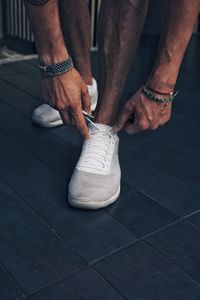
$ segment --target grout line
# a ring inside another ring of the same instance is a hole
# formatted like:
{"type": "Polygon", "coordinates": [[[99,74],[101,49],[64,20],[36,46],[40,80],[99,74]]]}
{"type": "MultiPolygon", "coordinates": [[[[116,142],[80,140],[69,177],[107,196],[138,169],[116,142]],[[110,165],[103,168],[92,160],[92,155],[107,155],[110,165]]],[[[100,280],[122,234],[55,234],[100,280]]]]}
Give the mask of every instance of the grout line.
{"type": "Polygon", "coordinates": [[[21,294],[20,298],[28,295],[26,293],[24,290],[21,286],[16,280],[9,270],[5,267],[4,263],[1,261],[0,264],[0,266],[8,276],[15,284],[18,289],[22,292],[22,296],[21,294]]]}
{"type": "MultiPolygon", "coordinates": [[[[97,259],[90,263],[91,267],[94,268],[93,265],[96,263],[100,262],[104,259],[111,256],[111,255],[119,252],[127,248],[128,248],[136,243],[138,243],[142,241],[154,250],[160,257],[171,265],[175,269],[176,269],[182,273],[200,287],[200,283],[189,274],[184,271],[181,267],[177,266],[177,264],[172,262],[164,256],[164,254],[156,248],[149,243],[146,239],[148,237],[155,234],[156,233],[166,229],[167,228],[172,226],[177,223],[180,223],[180,220],[179,220],[172,223],[167,225],[168,226],[163,227],[155,232],[154,232],[143,237],[135,241],[130,243],[125,246],[120,248],[115,251],[113,251],[107,255],[104,256],[98,259],[97,259]]],[[[99,274],[98,270],[97,273],[99,274]]]]}
{"type": "Polygon", "coordinates": [[[141,241],[143,241],[148,237],[153,235],[163,230],[164,230],[169,227],[173,226],[175,224],[180,222],[180,220],[177,220],[160,228],[155,231],[148,234],[140,238],[135,239],[137,240],[132,241],[127,244],[120,247],[108,253],[103,256],[96,259],[89,263],[91,265],[92,265],[114,254],[131,246],[132,245],[141,241]]]}
{"type": "Polygon", "coordinates": [[[180,267],[175,263],[170,261],[164,254],[152,245],[151,244],[151,243],[145,240],[144,242],[149,246],[163,259],[176,269],[182,273],[196,284],[200,287],[200,282],[199,282],[195,279],[189,274],[180,267]]]}
{"type": "Polygon", "coordinates": [[[147,193],[141,190],[139,189],[141,188],[139,188],[134,185],[133,187],[134,187],[136,191],[137,191],[141,194],[150,199],[158,205],[163,208],[170,213],[179,219],[182,217],[176,213],[172,210],[165,206],[159,202],[154,198],[147,193]]]}
{"type": "Polygon", "coordinates": [[[185,217],[181,218],[162,227],[148,234],[147,234],[140,238],[138,238],[134,241],[131,242],[108,253],[101,257],[94,260],[90,263],[92,265],[97,262],[101,261],[101,260],[106,258],[115,253],[119,252],[124,249],[127,248],[132,245],[141,241],[145,241],[147,238],[160,232],[178,223],[181,223],[184,219],[185,221],[185,217]]]}
{"type": "Polygon", "coordinates": [[[49,288],[62,282],[63,281],[67,280],[72,277],[79,273],[80,273],[87,270],[88,268],[89,270],[89,266],[85,266],[87,267],[83,267],[76,271],[75,271],[72,273],[68,275],[63,277],[63,278],[56,280],[47,286],[43,287],[32,293],[27,295],[29,297],[33,297],[31,296],[36,295],[44,290],[49,288]]]}
{"type": "Polygon", "coordinates": [[[152,197],[148,194],[138,188],[134,186],[133,186],[136,190],[145,196],[149,198],[157,204],[164,208],[166,210],[173,214],[176,218],[177,216],[177,220],[181,220],[181,221],[188,218],[189,217],[193,215],[195,215],[195,214],[200,212],[200,209],[197,210],[191,213],[187,214],[183,216],[177,214],[177,213],[161,204],[154,198],[152,197]]]}
{"type": "Polygon", "coordinates": [[[140,239],[136,239],[136,240],[130,242],[125,245],[122,246],[118,248],[113,250],[106,254],[100,257],[93,260],[94,261],[89,262],[89,264],[91,267],[95,264],[107,258],[107,257],[111,257],[110,256],[123,250],[140,241],[140,239]]]}
{"type": "MultiPolygon", "coordinates": [[[[200,212],[200,209],[197,210],[189,214],[184,216],[184,217],[181,218],[186,219],[200,212]]],[[[198,226],[198,228],[199,228],[199,227],[198,226]]]]}
{"type": "MultiPolygon", "coordinates": [[[[86,267],[81,269],[72,273],[72,274],[65,277],[57,281],[56,281],[49,285],[40,289],[33,293],[27,296],[30,297],[31,297],[38,294],[39,293],[49,288],[62,282],[63,281],[67,280],[75,276],[77,276],[75,275],[91,269],[94,272],[105,282],[111,286],[111,288],[112,288],[116,291],[121,295],[115,288],[113,288],[113,286],[105,280],[105,278],[100,275],[102,274],[100,274],[94,269],[89,266],[86,267]]],[[[123,298],[125,299],[124,296],[123,298]]]]}
{"type": "Polygon", "coordinates": [[[57,231],[41,216],[38,213],[24,198],[14,187],[7,182],[7,180],[0,175],[1,180],[14,192],[27,207],[32,213],[33,214],[41,221],[41,223],[45,225],[51,232],[53,234],[69,249],[77,256],[78,256],[82,263],[87,264],[88,264],[87,260],[75,249],[63,239],[57,231]]]}
{"type": "Polygon", "coordinates": [[[110,286],[111,286],[111,288],[115,290],[124,300],[128,300],[120,291],[118,288],[114,287],[114,285],[106,278],[94,268],[92,266],[91,268],[104,282],[110,286]]]}

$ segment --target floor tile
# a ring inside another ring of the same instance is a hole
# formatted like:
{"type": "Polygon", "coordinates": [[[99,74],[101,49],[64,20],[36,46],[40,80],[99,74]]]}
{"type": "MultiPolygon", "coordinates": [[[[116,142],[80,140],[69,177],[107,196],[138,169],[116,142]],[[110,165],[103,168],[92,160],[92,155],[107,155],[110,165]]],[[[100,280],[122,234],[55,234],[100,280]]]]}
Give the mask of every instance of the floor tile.
{"type": "Polygon", "coordinates": [[[27,120],[23,115],[18,114],[10,107],[3,103],[1,103],[0,108],[0,129],[2,129],[4,131],[10,131],[10,130],[22,128],[26,126],[27,120]],[[14,122],[12,121],[15,120],[14,122]]]}
{"type": "Polygon", "coordinates": [[[1,92],[0,97],[0,101],[16,109],[16,110],[29,118],[30,121],[32,113],[32,112],[37,106],[41,104],[41,102],[37,99],[29,95],[15,87],[2,80],[0,80],[0,86],[1,92]]]}
{"type": "MultiPolygon", "coordinates": [[[[122,179],[130,185],[134,187],[165,207],[173,212],[173,211],[173,207],[176,206],[176,199],[185,201],[185,196],[189,191],[191,192],[196,191],[196,187],[190,186],[177,178],[172,174],[168,174],[165,172],[165,168],[163,168],[158,164],[154,164],[146,161],[138,156],[137,152],[127,150],[120,148],[120,159],[122,170],[122,179]]],[[[177,213],[177,208],[174,212],[177,213]]],[[[196,210],[196,204],[194,208],[196,210]]],[[[190,207],[188,211],[191,211],[190,207]]],[[[181,205],[180,203],[177,205],[181,205]]]]}
{"type": "Polygon", "coordinates": [[[0,139],[5,141],[0,149],[0,163],[2,167],[1,174],[9,183],[27,202],[43,218],[59,233],[66,242],[83,256],[86,260],[91,261],[131,242],[137,238],[127,229],[102,210],[96,211],[84,211],[71,208],[67,203],[67,183],[70,177],[62,179],[31,155],[24,151],[22,147],[18,145],[13,141],[0,134],[0,139]],[[15,149],[15,155],[13,155],[12,149],[15,149]]]}
{"type": "MultiPolygon", "coordinates": [[[[191,222],[191,223],[197,227],[199,230],[200,228],[200,213],[198,210],[198,212],[194,214],[187,218],[187,221],[191,222]]],[[[199,196],[198,199],[200,198],[199,196]]]]}
{"type": "Polygon", "coordinates": [[[106,211],[135,234],[138,237],[142,237],[176,220],[177,217],[159,204],[143,194],[139,192],[134,188],[127,184],[123,183],[121,193],[118,201],[113,205],[107,208],[106,211]]]}
{"type": "Polygon", "coordinates": [[[0,239],[0,259],[6,268],[12,275],[21,287],[29,294],[49,285],[56,281],[68,276],[84,267],[85,265],[83,260],[76,254],[60,239],[56,235],[40,218],[27,207],[23,201],[13,193],[7,185],[0,181],[0,201],[1,205],[0,216],[0,226],[1,230],[0,239]]]}
{"type": "Polygon", "coordinates": [[[23,296],[23,291],[21,290],[10,276],[10,275],[6,273],[4,269],[0,266],[0,299],[5,300],[14,300],[23,296]]]}
{"type": "Polygon", "coordinates": [[[97,274],[94,270],[88,269],[77,274],[73,276],[38,293],[29,298],[29,300],[64,300],[68,299],[73,300],[103,300],[101,299],[108,300],[120,300],[125,299],[119,295],[112,287],[97,274]]]}
{"type": "Polygon", "coordinates": [[[198,229],[194,226],[189,224],[188,222],[183,221],[173,225],[147,238],[148,243],[149,243],[163,255],[163,256],[174,264],[199,283],[200,283],[200,233],[198,229]]]}
{"type": "Polygon", "coordinates": [[[9,132],[9,136],[11,137],[23,146],[27,151],[31,153],[38,158],[47,165],[51,169],[53,170],[68,182],[69,180],[78,160],[80,154],[79,150],[69,144],[64,142],[62,139],[55,135],[50,131],[39,127],[30,125],[27,118],[27,126],[19,130],[12,130],[12,132],[9,132]]]}
{"type": "Polygon", "coordinates": [[[182,272],[167,262],[162,258],[150,247],[143,242],[138,242],[114,254],[95,264],[94,267],[112,286],[118,289],[126,299],[141,300],[195,300],[200,298],[200,286],[182,272]]]}
{"type": "Polygon", "coordinates": [[[30,78],[28,78],[25,74],[19,73],[18,72],[17,77],[16,74],[9,75],[11,74],[0,75],[0,79],[2,79],[8,83],[9,83],[21,90],[34,97],[37,99],[42,100],[41,85],[39,78],[37,79],[39,80],[34,80],[30,78]]]}
{"type": "Polygon", "coordinates": [[[83,141],[80,135],[76,129],[77,128],[75,128],[71,126],[64,126],[57,128],[53,128],[51,131],[55,134],[57,135],[66,142],[77,148],[81,149],[82,147],[83,141]]]}
{"type": "Polygon", "coordinates": [[[64,240],[68,242],[72,248],[76,249],[89,263],[119,248],[124,246],[137,239],[136,236],[114,219],[103,211],[102,210],[96,211],[85,211],[72,208],[68,206],[67,208],[57,205],[55,212],[50,214],[46,217],[48,221],[56,230],[60,234],[64,240]]]}

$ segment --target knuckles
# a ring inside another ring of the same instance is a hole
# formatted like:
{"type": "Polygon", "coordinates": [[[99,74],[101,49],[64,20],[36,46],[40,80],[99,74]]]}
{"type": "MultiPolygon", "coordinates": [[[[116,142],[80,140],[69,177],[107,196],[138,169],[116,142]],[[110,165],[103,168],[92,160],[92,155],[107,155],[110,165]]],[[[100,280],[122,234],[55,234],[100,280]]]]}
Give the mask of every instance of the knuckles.
{"type": "Polygon", "coordinates": [[[66,103],[62,102],[58,102],[56,103],[55,103],[54,107],[59,111],[64,111],[68,108],[67,107],[66,103]]]}
{"type": "Polygon", "coordinates": [[[77,111],[78,107],[78,103],[76,101],[72,101],[70,104],[63,102],[58,101],[58,103],[57,101],[54,105],[54,108],[58,110],[59,111],[67,111],[65,110],[77,111]]]}

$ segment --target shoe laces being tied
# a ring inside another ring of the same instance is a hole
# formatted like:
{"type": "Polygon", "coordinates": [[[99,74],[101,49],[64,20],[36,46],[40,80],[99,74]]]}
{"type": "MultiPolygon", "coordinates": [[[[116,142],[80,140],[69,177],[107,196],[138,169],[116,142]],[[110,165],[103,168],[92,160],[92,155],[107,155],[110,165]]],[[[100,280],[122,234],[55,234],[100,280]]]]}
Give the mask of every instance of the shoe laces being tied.
{"type": "Polygon", "coordinates": [[[106,125],[98,124],[90,124],[90,138],[84,142],[82,151],[81,156],[77,165],[77,169],[80,170],[96,174],[108,174],[110,169],[111,161],[115,145],[116,136],[113,132],[111,127],[106,125]]]}

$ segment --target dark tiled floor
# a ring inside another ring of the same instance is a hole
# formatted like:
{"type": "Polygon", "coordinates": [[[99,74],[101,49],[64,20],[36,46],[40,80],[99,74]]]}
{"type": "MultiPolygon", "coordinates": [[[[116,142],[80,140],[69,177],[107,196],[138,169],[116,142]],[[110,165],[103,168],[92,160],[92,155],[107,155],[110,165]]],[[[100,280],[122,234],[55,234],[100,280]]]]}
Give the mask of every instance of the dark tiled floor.
{"type": "MultiPolygon", "coordinates": [[[[200,300],[200,142],[199,95],[200,37],[194,37],[186,54],[177,85],[181,92],[174,103],[173,116],[168,124],[156,131],[128,137],[124,132],[120,132],[120,158],[122,170],[122,190],[118,202],[105,209],[91,212],[72,209],[67,203],[67,186],[80,152],[82,142],[76,130],[70,127],[63,127],[46,130],[31,125],[31,111],[41,103],[39,75],[35,61],[20,62],[1,66],[0,71],[0,211],[0,300],[28,299],[33,300],[125,299],[144,300],[200,300]]],[[[141,43],[126,86],[122,101],[131,95],[148,74],[156,48],[150,37],[141,43]]],[[[97,54],[92,55],[94,71],[97,78],[97,54]]]]}

